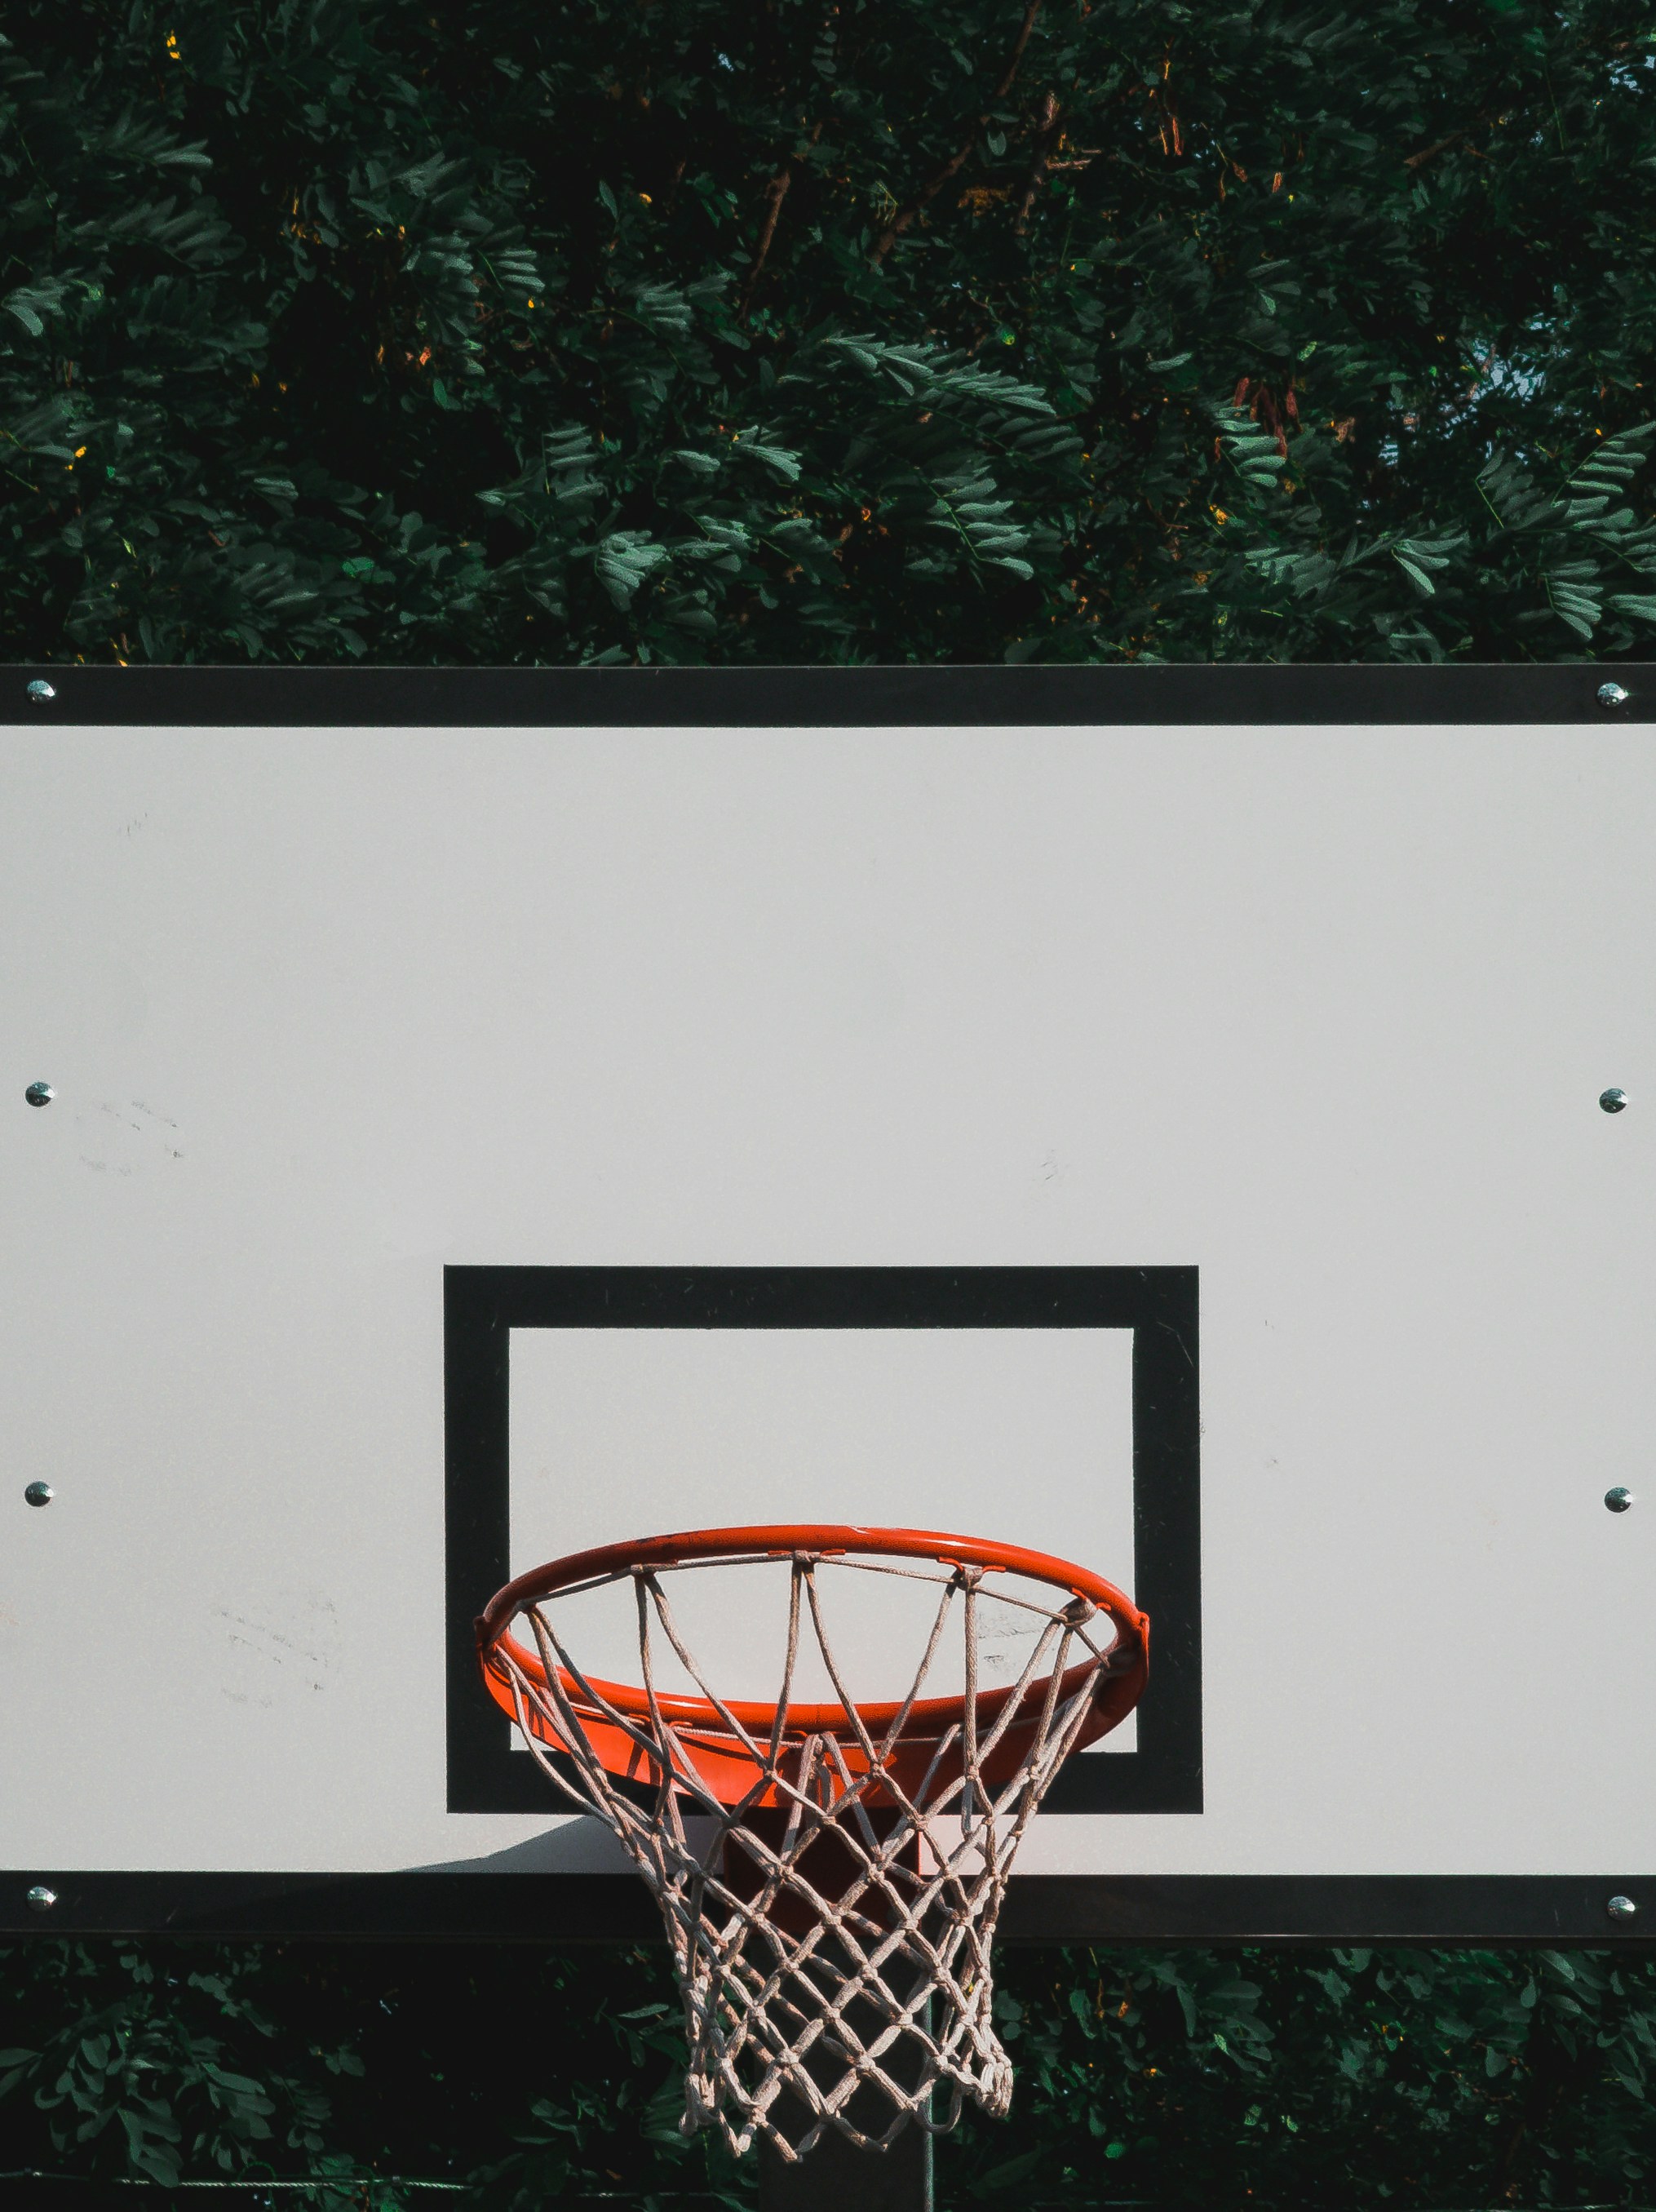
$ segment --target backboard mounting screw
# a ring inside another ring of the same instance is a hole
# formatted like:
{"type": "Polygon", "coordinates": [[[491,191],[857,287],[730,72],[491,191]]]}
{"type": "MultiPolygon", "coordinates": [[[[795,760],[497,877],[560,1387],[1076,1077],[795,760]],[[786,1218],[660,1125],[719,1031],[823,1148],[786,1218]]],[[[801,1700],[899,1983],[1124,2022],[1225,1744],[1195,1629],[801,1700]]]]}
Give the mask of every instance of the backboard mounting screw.
{"type": "Polygon", "coordinates": [[[1629,1103],[1628,1094],[1620,1087],[1610,1087],[1599,1095],[1598,1103],[1602,1110],[1608,1114],[1617,1114],[1623,1110],[1629,1103]]]}
{"type": "Polygon", "coordinates": [[[1629,1920],[1636,1917],[1637,1906],[1634,1900],[1624,1894],[1617,1893],[1608,1899],[1606,1910],[1612,1919],[1629,1920]]]}
{"type": "Polygon", "coordinates": [[[38,1480],[30,1482],[26,1487],[24,1493],[25,1500],[30,1506],[38,1508],[44,1507],[51,1503],[54,1496],[53,1487],[49,1482],[38,1480]]]}
{"type": "Polygon", "coordinates": [[[1615,681],[1606,681],[1598,688],[1596,696],[1600,708],[1606,712],[1614,712],[1626,704],[1631,696],[1625,687],[1615,681]]]}
{"type": "Polygon", "coordinates": [[[52,1102],[55,1095],[53,1085],[48,1081],[38,1080],[29,1084],[24,1094],[27,1101],[32,1107],[43,1108],[52,1102]]]}
{"type": "Polygon", "coordinates": [[[1605,1492],[1604,1502],[1606,1508],[1613,1513],[1620,1514],[1628,1510],[1635,1502],[1634,1493],[1625,1486],[1615,1486],[1605,1492]]]}
{"type": "Polygon", "coordinates": [[[58,1903],[58,1893],[46,1885],[34,1885],[27,1890],[26,1901],[32,1911],[43,1914],[51,1911],[58,1903]]]}
{"type": "Polygon", "coordinates": [[[34,678],[26,685],[26,695],[33,706],[44,706],[57,697],[56,687],[45,678],[34,678]]]}

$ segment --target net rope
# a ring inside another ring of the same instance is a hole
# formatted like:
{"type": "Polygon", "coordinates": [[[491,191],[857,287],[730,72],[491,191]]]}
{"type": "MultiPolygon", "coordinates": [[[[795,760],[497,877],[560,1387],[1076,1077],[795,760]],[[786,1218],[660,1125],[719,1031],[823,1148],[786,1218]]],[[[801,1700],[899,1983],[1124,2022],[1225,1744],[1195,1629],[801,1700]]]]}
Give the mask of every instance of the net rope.
{"type": "Polygon", "coordinates": [[[829,2128],[864,2148],[887,2146],[911,2121],[935,2133],[954,2126],[968,2097],[997,2118],[1009,2109],[1013,2069],[993,2027],[991,1946],[1013,1857],[1028,1824],[1085,1722],[1103,1678],[1133,1658],[1119,1637],[1102,1643],[1092,1630],[1108,1617],[1082,1596],[1046,1606],[1001,1597],[1040,1620],[1017,1681],[979,1702],[979,1565],[953,1565],[931,1575],[836,1557],[834,1568],[937,1582],[941,1595],[913,1685],[877,1738],[847,1692],[822,1616],[817,1553],[792,1554],[784,1677],[769,1734],[749,1729],[706,1680],[672,1613],[660,1568],[633,1565],[645,1711],[622,1711],[580,1670],[539,1600],[520,1607],[541,1658],[537,1679],[502,1644],[495,1651],[526,1745],[564,1797],[610,1826],[657,1899],[670,1940],[688,2043],[682,2131],[717,2126],[737,2157],[764,2138],[789,2162],[804,2155],[829,2128]],[[920,1776],[895,1757],[951,1627],[959,1626],[966,1686],[959,1719],[937,1734],[920,1776]],[[837,1734],[789,1729],[788,1705],[804,1636],[814,1642],[845,1714],[837,1734]],[[658,1686],[658,1634],[718,1717],[692,1723],[668,1712],[658,1686]],[[751,1765],[752,1785],[736,1804],[723,1802],[698,1770],[694,1744],[713,1740],[751,1765]],[[587,1723],[624,1732],[642,1780],[621,1783],[605,1770],[587,1723]],[[1016,1721],[1020,1747],[1010,1777],[1002,1741],[1016,1721]]]}

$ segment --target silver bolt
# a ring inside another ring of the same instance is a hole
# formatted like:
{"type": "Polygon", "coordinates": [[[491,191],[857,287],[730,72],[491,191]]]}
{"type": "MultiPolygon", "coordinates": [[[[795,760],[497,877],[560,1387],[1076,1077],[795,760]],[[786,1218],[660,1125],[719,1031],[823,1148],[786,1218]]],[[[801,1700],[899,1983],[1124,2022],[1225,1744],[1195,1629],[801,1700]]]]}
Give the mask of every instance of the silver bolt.
{"type": "Polygon", "coordinates": [[[1620,1920],[1630,1920],[1635,1917],[1638,1909],[1635,1901],[1624,1894],[1617,1893],[1608,1899],[1606,1909],[1611,1917],[1620,1920]]]}
{"type": "Polygon", "coordinates": [[[1599,1095],[1598,1103],[1602,1110],[1608,1114],[1617,1114],[1623,1110],[1629,1103],[1628,1094],[1620,1087],[1612,1087],[1605,1090],[1599,1095]]]}
{"type": "Polygon", "coordinates": [[[1630,696],[1627,689],[1616,681],[1606,681],[1598,687],[1596,696],[1600,708],[1606,712],[1616,711],[1626,704],[1630,696]]]}
{"type": "Polygon", "coordinates": [[[26,688],[26,694],[31,703],[36,706],[45,705],[57,696],[55,686],[42,678],[30,680],[26,688]]]}
{"type": "Polygon", "coordinates": [[[33,1480],[27,1486],[24,1493],[26,1501],[30,1506],[39,1508],[44,1507],[52,1502],[54,1495],[52,1486],[45,1480],[33,1480]]]}
{"type": "Polygon", "coordinates": [[[1628,1510],[1635,1502],[1634,1493],[1628,1488],[1622,1486],[1611,1488],[1604,1495],[1604,1503],[1607,1509],[1613,1513],[1620,1514],[1628,1510]]]}
{"type": "Polygon", "coordinates": [[[49,1081],[37,1080],[28,1085],[24,1094],[27,1101],[32,1107],[43,1108],[52,1102],[55,1095],[53,1085],[49,1081]]]}
{"type": "Polygon", "coordinates": [[[31,1910],[42,1914],[49,1912],[58,1903],[58,1893],[46,1885],[36,1885],[30,1887],[27,1893],[27,1902],[31,1910]]]}

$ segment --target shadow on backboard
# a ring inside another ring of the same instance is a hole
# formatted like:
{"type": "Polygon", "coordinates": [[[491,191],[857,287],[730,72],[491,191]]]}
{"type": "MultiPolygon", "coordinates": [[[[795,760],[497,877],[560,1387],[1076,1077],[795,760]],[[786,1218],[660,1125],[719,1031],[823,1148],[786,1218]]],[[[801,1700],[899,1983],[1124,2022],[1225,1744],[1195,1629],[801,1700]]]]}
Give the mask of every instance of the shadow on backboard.
{"type": "Polygon", "coordinates": [[[411,1871],[439,1873],[484,1873],[634,1874],[634,1865],[610,1830],[595,1817],[571,1816],[539,1833],[494,1851],[475,1856],[427,1863],[411,1871]]]}

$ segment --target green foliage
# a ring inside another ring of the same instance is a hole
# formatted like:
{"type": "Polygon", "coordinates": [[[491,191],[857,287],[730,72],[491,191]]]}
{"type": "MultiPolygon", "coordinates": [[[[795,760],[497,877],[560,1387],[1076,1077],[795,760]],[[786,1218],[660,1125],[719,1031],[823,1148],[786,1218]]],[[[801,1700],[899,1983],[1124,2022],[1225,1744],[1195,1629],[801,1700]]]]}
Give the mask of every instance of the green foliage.
{"type": "Polygon", "coordinates": [[[1656,2163],[1656,1964],[1551,1951],[1526,1955],[1346,1950],[1326,1953],[1079,1952],[1004,1958],[998,2018],[1019,2075],[1010,2145],[981,2127],[943,2151],[943,2202],[982,2198],[1082,2205],[1103,2199],[1182,2205],[1263,2202],[1307,2206],[1645,2204],[1656,2163]]]}
{"type": "Polygon", "coordinates": [[[1656,549],[1642,478],[1656,302],[1656,33],[1635,0],[599,0],[576,10],[494,0],[417,9],[403,0],[13,0],[0,27],[0,616],[8,652],[42,659],[569,661],[1606,656],[1635,650],[1656,626],[1656,549]]]}
{"type": "MultiPolygon", "coordinates": [[[[141,1950],[126,1949],[110,1960],[80,1945],[42,1945],[11,1957],[14,2028],[32,2042],[0,2051],[0,2100],[16,2094],[40,2114],[52,2158],[82,2171],[118,2171],[172,2187],[185,2172],[237,2174],[284,2151],[309,2159],[323,2154],[329,2101],[316,2085],[270,2064],[274,2051],[256,2059],[261,2079],[244,2071],[248,2048],[276,2037],[276,2025],[246,1993],[252,1975],[246,1954],[218,1954],[209,1961],[160,1976],[141,1950]],[[19,2006],[20,1981],[30,2001],[19,2006]]],[[[310,2054],[334,2075],[361,2074],[362,2062],[349,2046],[310,2054]]]]}
{"type": "MultiPolygon", "coordinates": [[[[1342,2212],[1429,2212],[1433,2206],[1642,2208],[1656,2179],[1656,1958],[1580,1954],[1085,1950],[1002,1952],[997,2016],[1018,2071],[1011,2118],[997,2124],[973,2113],[939,2148],[939,2203],[952,2206],[1234,2208],[1266,2203],[1342,2212]]],[[[607,2198],[645,2207],[682,2201],[751,2206],[756,2177],[704,2136],[687,2144],[677,2130],[683,2044],[664,1948],[546,1953],[527,1946],[93,1947],[39,1940],[1,1957],[0,2172],[48,2171],[97,2179],[309,2179],[305,2200],[331,2212],[368,2199],[384,2208],[440,2201],[406,2189],[408,2177],[494,2212],[607,2198]]]]}
{"type": "Polygon", "coordinates": [[[507,1947],[87,1945],[41,1940],[1,1954],[0,2070],[0,2181],[44,2172],[107,2183],[278,2179],[314,2185],[280,2200],[337,2212],[370,2202],[382,2212],[434,2201],[405,2187],[409,2177],[494,2212],[622,2194],[644,2203],[655,2190],[748,2204],[753,2186],[707,2138],[688,2144],[677,2130],[683,2048],[664,1951],[599,1949],[568,1957],[507,1947]]]}

